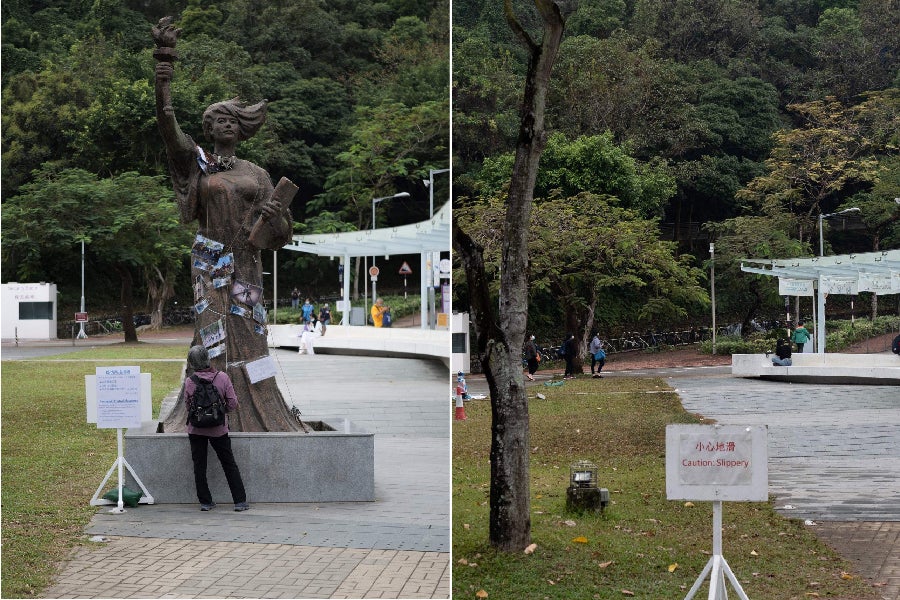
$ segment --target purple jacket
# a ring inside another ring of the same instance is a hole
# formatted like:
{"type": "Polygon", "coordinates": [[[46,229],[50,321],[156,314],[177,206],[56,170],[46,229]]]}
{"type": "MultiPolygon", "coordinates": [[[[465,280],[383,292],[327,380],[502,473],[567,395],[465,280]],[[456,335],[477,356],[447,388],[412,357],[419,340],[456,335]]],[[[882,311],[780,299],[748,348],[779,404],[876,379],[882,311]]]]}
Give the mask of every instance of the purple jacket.
{"type": "MultiPolygon", "coordinates": [[[[238,400],[232,383],[226,372],[217,371],[210,367],[194,372],[198,377],[207,381],[212,381],[226,402],[228,412],[234,411],[238,406],[238,400]]],[[[226,421],[224,425],[206,428],[199,428],[187,423],[187,433],[214,437],[220,437],[228,433],[228,418],[226,414],[226,421]]],[[[189,407],[197,385],[188,377],[184,382],[185,400],[189,407]]]]}

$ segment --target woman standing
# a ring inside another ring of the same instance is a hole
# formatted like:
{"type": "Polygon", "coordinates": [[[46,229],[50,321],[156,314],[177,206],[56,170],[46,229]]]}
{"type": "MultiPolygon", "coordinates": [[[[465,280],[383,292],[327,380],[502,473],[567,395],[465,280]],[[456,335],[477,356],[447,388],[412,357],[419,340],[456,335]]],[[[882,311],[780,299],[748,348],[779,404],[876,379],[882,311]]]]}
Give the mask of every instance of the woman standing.
{"type": "MultiPolygon", "coordinates": [[[[168,16],[153,28],[157,59],[155,89],[158,126],[166,147],[169,167],[182,222],[198,222],[197,236],[192,253],[191,275],[196,297],[197,315],[194,344],[203,344],[208,350],[214,369],[227,372],[241,401],[239,408],[230,418],[231,429],[238,431],[294,431],[305,428],[289,411],[273,377],[251,383],[245,364],[269,356],[262,298],[262,272],[261,249],[279,249],[291,239],[293,222],[288,206],[297,188],[284,178],[275,190],[267,172],[256,164],[236,157],[237,143],[253,136],[265,122],[266,100],[250,106],[236,99],[215,103],[207,108],[202,117],[203,132],[213,147],[203,148],[182,131],[175,117],[171,96],[171,83],[174,71],[175,47],[179,33],[168,16]]],[[[184,403],[179,403],[164,423],[164,431],[182,431],[185,425],[184,403]]]]}
{"type": "Polygon", "coordinates": [[[576,340],[574,334],[570,333],[567,333],[565,343],[564,341],[566,366],[565,370],[564,379],[574,379],[577,375],[575,366],[578,353],[576,340]]]}
{"type": "Polygon", "coordinates": [[[535,381],[534,374],[539,367],[538,350],[535,341],[535,336],[532,334],[526,342],[524,351],[527,364],[527,372],[526,377],[531,381],[535,381]]]}

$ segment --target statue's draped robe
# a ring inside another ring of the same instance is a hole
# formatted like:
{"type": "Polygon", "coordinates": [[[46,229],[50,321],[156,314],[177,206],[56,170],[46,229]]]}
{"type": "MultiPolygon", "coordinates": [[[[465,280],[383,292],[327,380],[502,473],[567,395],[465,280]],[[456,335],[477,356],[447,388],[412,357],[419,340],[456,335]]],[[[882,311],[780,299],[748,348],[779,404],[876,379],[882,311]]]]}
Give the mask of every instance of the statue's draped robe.
{"type": "MultiPolygon", "coordinates": [[[[208,326],[221,320],[224,325],[224,341],[207,346],[213,352],[222,345],[224,353],[211,359],[212,367],[228,372],[240,403],[238,410],[228,416],[231,431],[296,431],[304,429],[286,403],[273,376],[251,384],[245,364],[269,355],[264,324],[253,317],[253,306],[245,295],[232,296],[234,284],[252,285],[263,291],[261,251],[249,243],[250,231],[260,216],[262,205],[272,197],[273,187],[268,172],[248,161],[236,159],[232,169],[209,174],[204,173],[197,160],[199,151],[190,137],[180,132],[178,143],[168,146],[169,164],[182,222],[198,222],[197,234],[223,245],[221,255],[233,254],[234,273],[227,276],[227,285],[215,288],[213,272],[199,267],[210,262],[200,261],[192,254],[191,281],[195,291],[195,302],[210,302],[197,317],[193,344],[204,344],[201,334],[208,326]],[[243,315],[234,313],[235,307],[246,311],[243,315]]],[[[277,250],[291,239],[292,219],[288,209],[283,209],[281,214],[269,220],[274,234],[270,250],[277,250]]],[[[162,426],[166,432],[184,431],[187,415],[182,397],[162,426]]],[[[262,303],[262,293],[257,302],[262,303]]]]}

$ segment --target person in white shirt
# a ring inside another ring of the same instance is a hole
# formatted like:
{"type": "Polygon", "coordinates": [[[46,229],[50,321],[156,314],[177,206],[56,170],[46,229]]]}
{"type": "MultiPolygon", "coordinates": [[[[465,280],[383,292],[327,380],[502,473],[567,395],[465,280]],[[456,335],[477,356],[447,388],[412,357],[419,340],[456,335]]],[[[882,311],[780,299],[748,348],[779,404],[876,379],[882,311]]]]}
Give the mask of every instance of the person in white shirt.
{"type": "Polygon", "coordinates": [[[318,320],[316,316],[312,315],[309,325],[311,327],[302,333],[300,341],[300,353],[304,352],[311,355],[315,354],[314,349],[314,339],[323,335],[323,327],[322,322],[318,320]]]}

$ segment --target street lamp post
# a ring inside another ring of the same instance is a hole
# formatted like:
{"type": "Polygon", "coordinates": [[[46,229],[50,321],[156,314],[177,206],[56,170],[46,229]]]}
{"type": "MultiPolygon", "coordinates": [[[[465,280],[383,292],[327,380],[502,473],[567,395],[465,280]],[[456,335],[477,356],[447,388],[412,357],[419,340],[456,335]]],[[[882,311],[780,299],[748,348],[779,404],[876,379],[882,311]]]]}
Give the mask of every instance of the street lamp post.
{"type": "MultiPolygon", "coordinates": [[[[817,353],[821,354],[825,354],[825,296],[822,294],[821,285],[817,286],[817,298],[816,309],[813,314],[816,346],[817,353]]],[[[856,207],[852,207],[834,213],[820,214],[818,219],[819,233],[819,256],[823,258],[824,252],[823,221],[829,218],[846,214],[860,212],[860,208],[856,207]]]]}
{"type": "MultiPolygon", "coordinates": [[[[436,325],[436,303],[434,282],[432,281],[433,275],[433,268],[427,274],[423,273],[423,284],[420,302],[421,328],[434,328],[436,325]],[[426,320],[426,314],[429,316],[426,320]]],[[[429,177],[428,181],[422,181],[429,187],[429,193],[430,207],[429,218],[433,218],[434,196],[434,175],[449,172],[450,169],[429,170],[429,177]]],[[[430,261],[423,261],[423,263],[430,262],[433,266],[439,262],[439,253],[432,253],[430,261]]]]}
{"type": "MultiPolygon", "coordinates": [[[[398,198],[407,198],[411,195],[407,192],[401,192],[390,196],[375,198],[372,199],[372,231],[374,232],[376,228],[376,205],[381,202],[386,200],[398,198]]],[[[375,301],[375,283],[373,280],[373,304],[375,301]]],[[[375,267],[375,257],[373,253],[372,260],[372,267],[375,267]]],[[[363,300],[366,302],[366,310],[368,310],[367,301],[363,300]]],[[[364,290],[368,287],[364,286],[364,290]]]]}
{"type": "Polygon", "coordinates": [[[852,207],[838,212],[826,214],[820,214],[818,219],[819,233],[820,251],[819,255],[820,257],[824,256],[823,220],[832,217],[860,211],[859,207],[852,207]]]}
{"type": "MultiPolygon", "coordinates": [[[[85,312],[85,243],[83,239],[81,242],[81,286],[80,309],[81,314],[85,312]]],[[[80,324],[80,329],[77,335],[78,340],[88,338],[84,328],[84,324],[83,320],[80,324]]]]}
{"type": "Polygon", "coordinates": [[[716,312],[715,289],[715,273],[714,250],[714,243],[710,243],[709,247],[711,258],[711,292],[712,314],[712,354],[716,355],[716,312]]]}
{"type": "Polygon", "coordinates": [[[440,169],[436,170],[429,170],[429,179],[426,184],[429,189],[429,198],[430,202],[429,209],[429,218],[433,218],[434,214],[434,175],[443,173],[451,171],[449,169],[440,169]]]}

